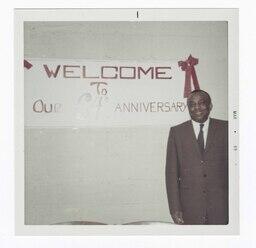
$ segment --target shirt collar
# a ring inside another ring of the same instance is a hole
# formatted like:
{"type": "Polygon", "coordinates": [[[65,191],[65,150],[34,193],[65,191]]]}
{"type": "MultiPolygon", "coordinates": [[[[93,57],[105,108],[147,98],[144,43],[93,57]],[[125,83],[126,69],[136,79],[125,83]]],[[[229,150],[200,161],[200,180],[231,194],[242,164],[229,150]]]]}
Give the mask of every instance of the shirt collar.
{"type": "MultiPolygon", "coordinates": [[[[206,130],[208,129],[209,125],[210,117],[208,117],[208,119],[203,123],[204,125],[203,129],[206,130]]],[[[200,129],[200,124],[202,123],[196,122],[193,120],[192,121],[193,127],[197,129],[200,129]]]]}

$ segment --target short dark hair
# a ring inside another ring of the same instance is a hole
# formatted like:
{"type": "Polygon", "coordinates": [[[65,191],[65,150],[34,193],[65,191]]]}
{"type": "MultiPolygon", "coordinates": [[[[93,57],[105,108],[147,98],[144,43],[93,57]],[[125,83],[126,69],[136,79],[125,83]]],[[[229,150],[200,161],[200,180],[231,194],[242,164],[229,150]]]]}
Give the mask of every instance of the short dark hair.
{"type": "Polygon", "coordinates": [[[188,100],[191,96],[192,95],[196,93],[204,93],[207,97],[210,104],[211,102],[211,98],[208,92],[205,91],[200,89],[196,89],[198,90],[193,90],[189,95],[187,99],[188,100]]]}

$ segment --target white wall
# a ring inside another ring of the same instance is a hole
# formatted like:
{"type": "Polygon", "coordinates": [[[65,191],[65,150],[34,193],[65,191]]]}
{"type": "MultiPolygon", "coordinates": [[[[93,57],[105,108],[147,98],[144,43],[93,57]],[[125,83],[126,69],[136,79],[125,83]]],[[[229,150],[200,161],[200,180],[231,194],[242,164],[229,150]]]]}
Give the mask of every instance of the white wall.
{"type": "MultiPolygon", "coordinates": [[[[25,128],[25,163],[26,185],[26,224],[49,224],[77,220],[83,220],[96,221],[115,224],[142,220],[161,221],[171,221],[168,210],[165,188],[164,170],[165,164],[165,153],[169,127],[144,127],[122,128],[83,128],[79,129],[59,128],[25,128]]],[[[25,27],[25,57],[36,58],[59,58],[72,59],[79,58],[101,60],[174,60],[178,61],[187,57],[190,53],[195,57],[199,58],[199,64],[196,69],[201,88],[209,92],[212,96],[214,108],[211,115],[216,118],[227,119],[227,22],[90,22],[86,23],[58,22],[47,23],[37,22],[26,22],[25,27]]]]}

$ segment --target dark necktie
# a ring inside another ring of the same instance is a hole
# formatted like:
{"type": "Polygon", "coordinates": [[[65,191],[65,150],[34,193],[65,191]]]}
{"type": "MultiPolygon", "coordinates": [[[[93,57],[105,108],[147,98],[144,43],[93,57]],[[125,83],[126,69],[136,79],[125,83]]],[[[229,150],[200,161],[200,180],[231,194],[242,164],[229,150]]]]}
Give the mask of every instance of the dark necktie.
{"type": "Polygon", "coordinates": [[[203,128],[204,124],[201,123],[200,126],[200,130],[197,141],[198,141],[199,148],[202,155],[203,155],[204,151],[204,141],[203,128]]]}

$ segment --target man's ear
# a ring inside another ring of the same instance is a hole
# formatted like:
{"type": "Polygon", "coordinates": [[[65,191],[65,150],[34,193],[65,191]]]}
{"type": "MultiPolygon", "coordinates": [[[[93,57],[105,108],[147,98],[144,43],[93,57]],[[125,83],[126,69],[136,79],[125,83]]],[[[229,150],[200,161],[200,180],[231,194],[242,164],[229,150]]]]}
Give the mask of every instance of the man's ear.
{"type": "Polygon", "coordinates": [[[212,103],[210,103],[209,108],[210,112],[211,111],[213,107],[212,103]]]}

